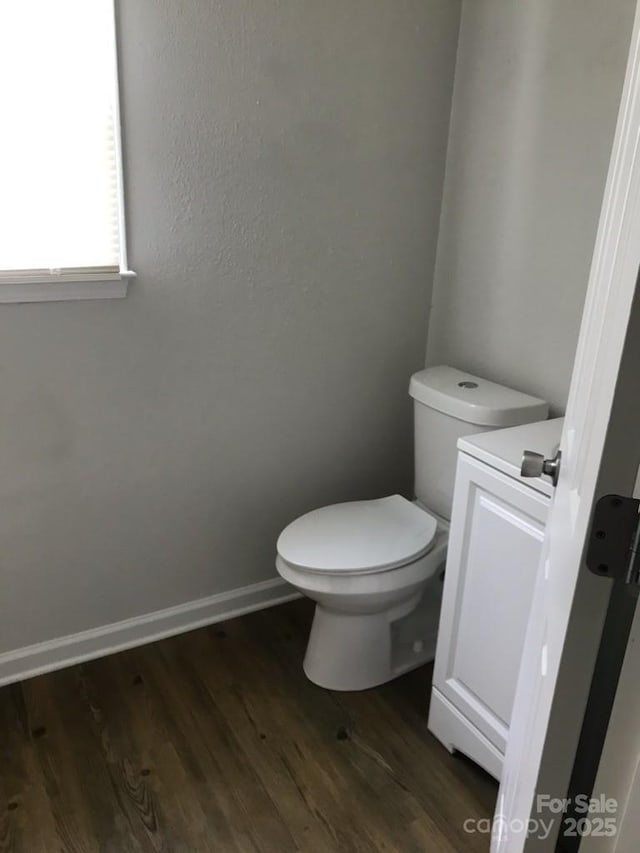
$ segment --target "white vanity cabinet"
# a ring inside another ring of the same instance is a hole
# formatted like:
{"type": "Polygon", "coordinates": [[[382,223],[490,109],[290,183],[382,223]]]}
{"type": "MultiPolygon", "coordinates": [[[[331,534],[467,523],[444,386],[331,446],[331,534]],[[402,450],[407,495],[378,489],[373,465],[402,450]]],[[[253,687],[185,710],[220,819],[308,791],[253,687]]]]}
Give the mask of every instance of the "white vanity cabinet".
{"type": "Polygon", "coordinates": [[[519,464],[524,448],[551,455],[560,438],[561,418],[461,439],[458,444],[459,452],[429,717],[429,729],[451,750],[460,750],[500,779],[517,679],[534,586],[539,567],[546,518],[552,495],[552,484],[542,478],[527,480],[520,477],[519,464]]]}

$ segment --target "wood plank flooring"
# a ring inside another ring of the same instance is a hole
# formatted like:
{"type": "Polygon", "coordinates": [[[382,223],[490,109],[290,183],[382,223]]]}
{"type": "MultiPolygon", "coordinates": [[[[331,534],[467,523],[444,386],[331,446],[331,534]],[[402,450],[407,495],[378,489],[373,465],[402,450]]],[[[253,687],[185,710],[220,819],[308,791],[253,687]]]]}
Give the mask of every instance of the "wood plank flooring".
{"type": "Polygon", "coordinates": [[[464,833],[463,820],[492,815],[497,784],[466,759],[451,755],[428,733],[425,719],[431,671],[427,666],[378,689],[348,694],[325,691],[305,680],[301,663],[312,614],[311,602],[298,601],[0,689],[0,852],[5,853],[225,853],[235,851],[338,853],[354,851],[453,852],[489,850],[488,836],[464,833]]]}

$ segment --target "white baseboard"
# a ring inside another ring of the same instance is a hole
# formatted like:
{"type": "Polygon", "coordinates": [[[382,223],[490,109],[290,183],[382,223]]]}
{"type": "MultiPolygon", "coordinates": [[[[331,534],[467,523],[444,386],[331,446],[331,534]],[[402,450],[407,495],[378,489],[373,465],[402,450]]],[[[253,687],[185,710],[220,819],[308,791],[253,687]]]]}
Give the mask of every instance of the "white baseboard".
{"type": "Polygon", "coordinates": [[[276,578],[139,616],[0,654],[0,686],[88,660],[120,651],[235,617],[253,611],[266,608],[300,597],[299,593],[282,579],[276,578]]]}

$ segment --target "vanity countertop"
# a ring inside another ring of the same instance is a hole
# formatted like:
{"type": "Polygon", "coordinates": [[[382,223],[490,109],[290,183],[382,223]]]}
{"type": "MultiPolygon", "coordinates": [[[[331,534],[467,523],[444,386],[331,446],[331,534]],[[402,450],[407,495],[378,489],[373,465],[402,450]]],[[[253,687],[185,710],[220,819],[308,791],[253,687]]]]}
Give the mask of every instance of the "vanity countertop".
{"type": "Polygon", "coordinates": [[[560,441],[564,418],[547,420],[463,437],[458,440],[458,446],[460,450],[547,495],[552,496],[554,487],[548,477],[530,478],[521,478],[520,471],[522,455],[525,449],[543,454],[545,458],[552,458],[560,441]]]}

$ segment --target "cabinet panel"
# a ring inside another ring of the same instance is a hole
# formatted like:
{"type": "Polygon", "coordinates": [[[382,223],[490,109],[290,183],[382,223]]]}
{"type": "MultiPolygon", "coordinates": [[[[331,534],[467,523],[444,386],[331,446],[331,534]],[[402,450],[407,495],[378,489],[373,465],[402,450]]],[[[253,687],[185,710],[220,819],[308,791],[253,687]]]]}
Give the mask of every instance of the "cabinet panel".
{"type": "Polygon", "coordinates": [[[463,454],[459,455],[434,678],[434,686],[485,737],[500,750],[504,751],[535,580],[538,570],[549,498],[463,454]]]}

